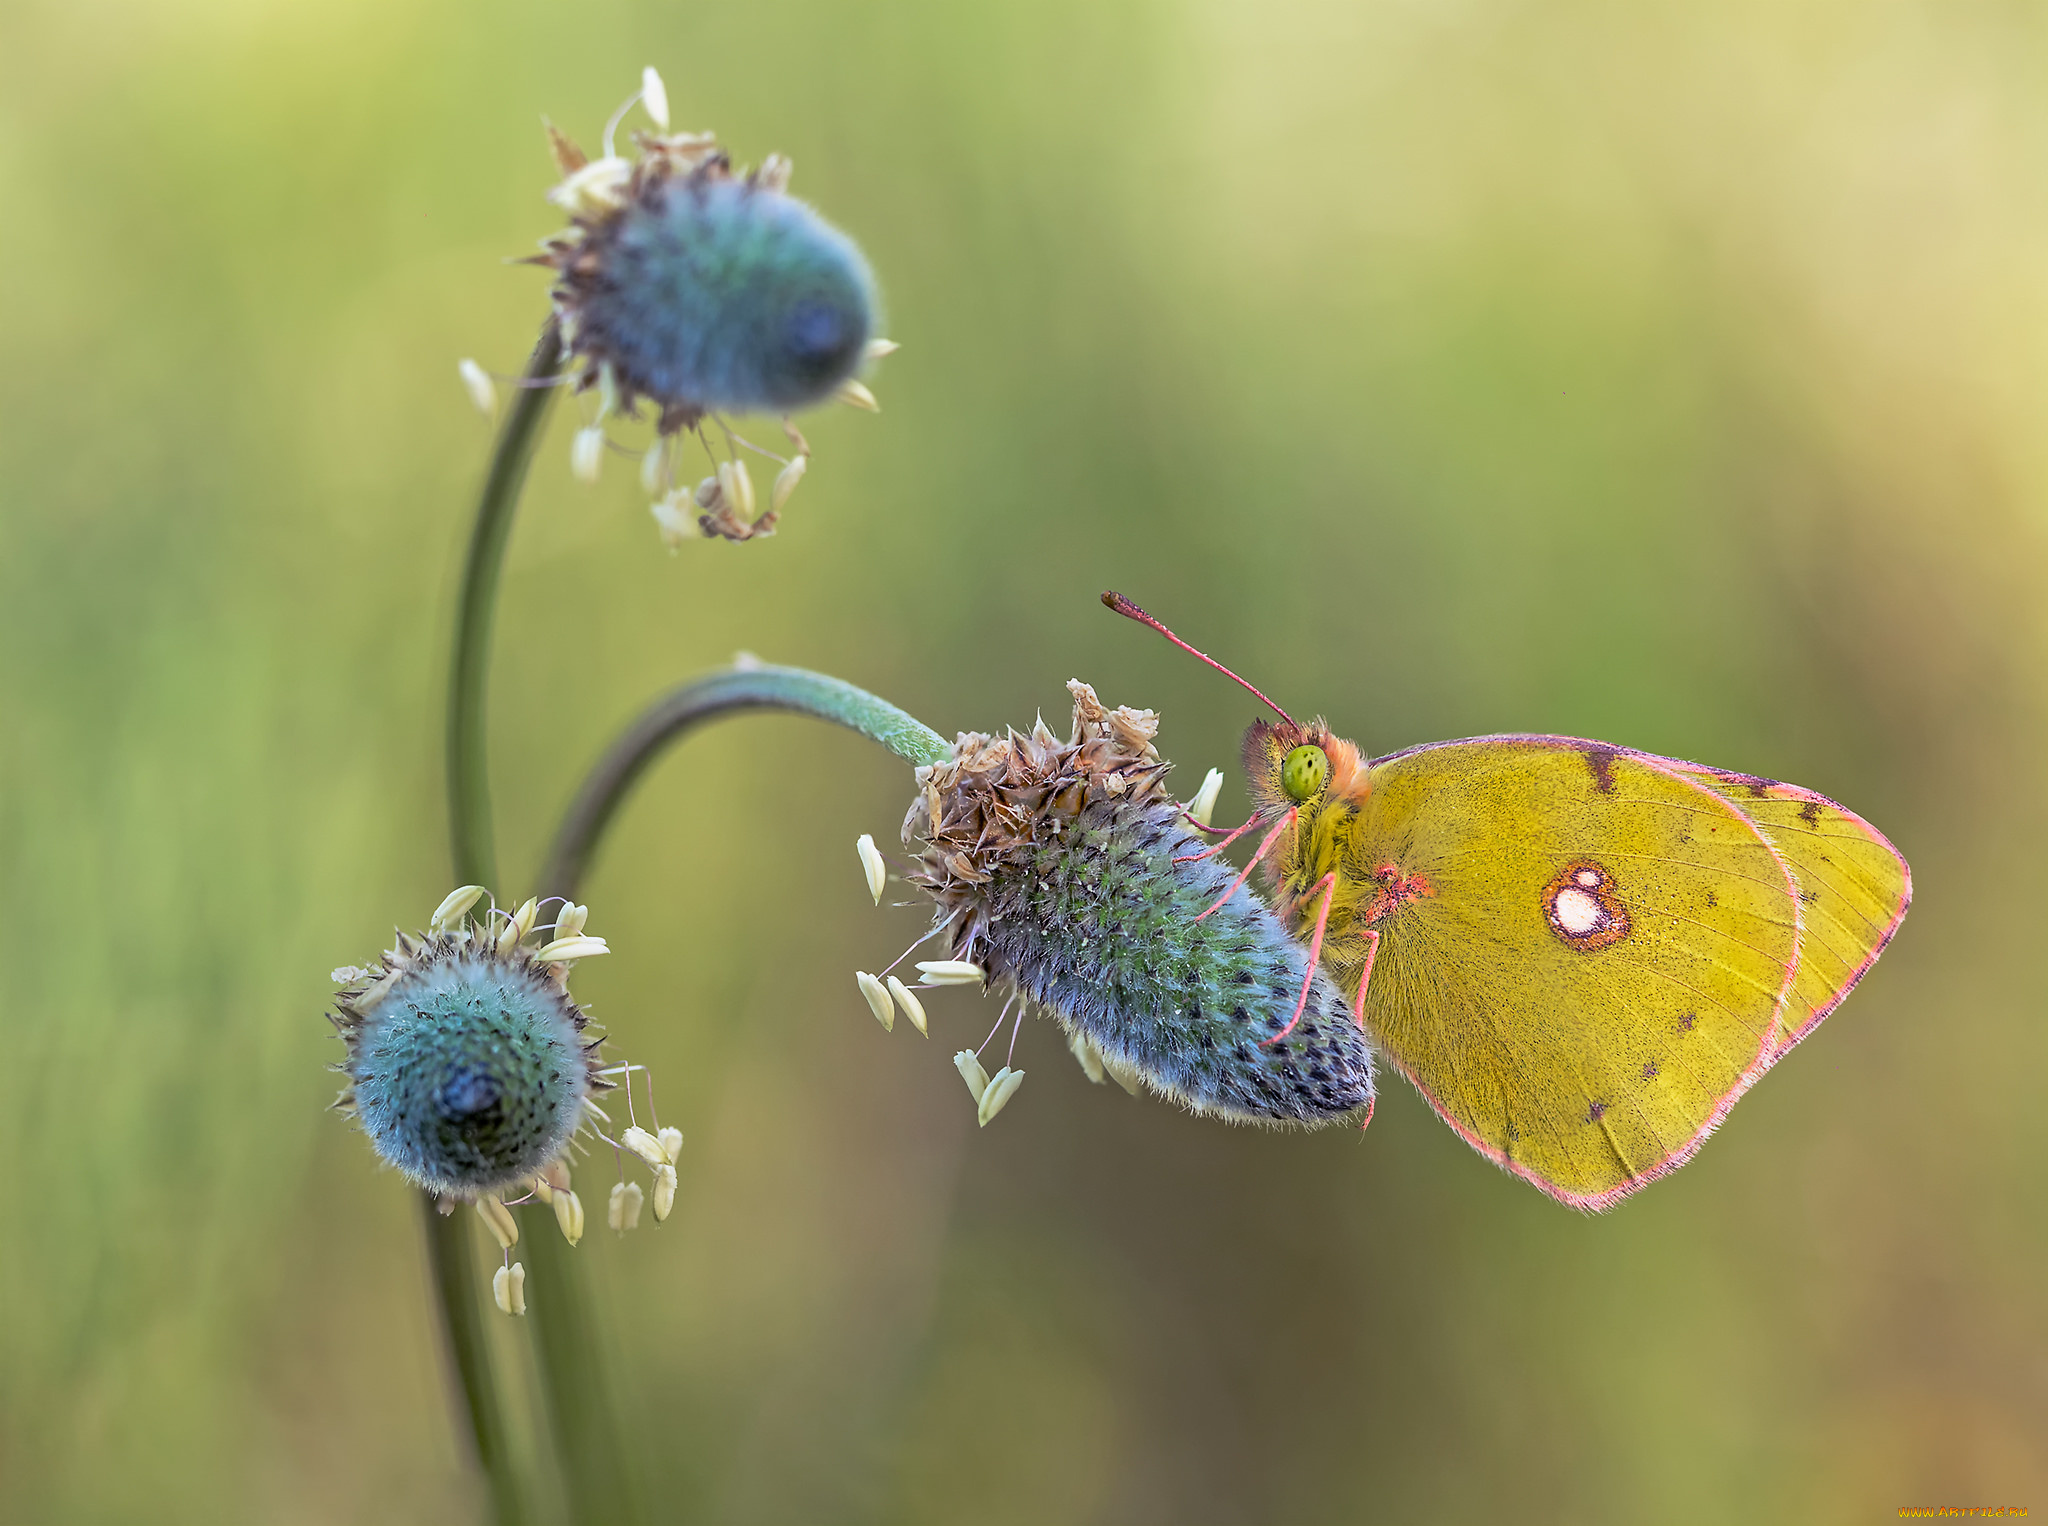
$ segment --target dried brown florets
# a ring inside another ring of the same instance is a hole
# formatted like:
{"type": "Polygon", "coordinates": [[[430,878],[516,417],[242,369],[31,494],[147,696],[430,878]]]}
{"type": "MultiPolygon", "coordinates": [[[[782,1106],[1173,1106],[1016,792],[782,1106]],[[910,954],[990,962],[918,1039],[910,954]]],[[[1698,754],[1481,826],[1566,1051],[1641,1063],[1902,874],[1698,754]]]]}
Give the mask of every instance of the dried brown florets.
{"type": "Polygon", "coordinates": [[[1166,798],[1161,781],[1172,765],[1162,760],[1153,744],[1159,724],[1155,711],[1104,707],[1090,685],[1075,679],[1067,685],[1075,703],[1072,735],[1063,743],[1040,718],[1029,735],[1011,729],[1005,737],[962,732],[952,759],[917,770],[920,793],[904,819],[903,844],[919,853],[918,866],[907,879],[926,891],[941,908],[940,922],[951,926],[950,944],[958,958],[970,959],[983,929],[984,888],[1002,866],[1024,862],[1033,846],[1059,833],[1089,805],[1117,799],[1133,803],[1166,798]]]}

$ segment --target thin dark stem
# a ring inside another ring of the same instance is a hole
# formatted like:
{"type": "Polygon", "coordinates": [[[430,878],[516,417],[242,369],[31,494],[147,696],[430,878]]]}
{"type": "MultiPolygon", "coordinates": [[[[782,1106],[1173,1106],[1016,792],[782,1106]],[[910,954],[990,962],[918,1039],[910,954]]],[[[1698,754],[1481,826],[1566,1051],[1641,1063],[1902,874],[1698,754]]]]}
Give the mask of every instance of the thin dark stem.
{"type": "MultiPolygon", "coordinates": [[[[495,864],[485,747],[485,707],[493,616],[503,557],[528,465],[556,388],[524,387],[517,390],[500,428],[471,536],[457,606],[448,706],[446,757],[451,854],[456,883],[494,886],[495,864]]],[[[482,1301],[487,1280],[476,1255],[469,1214],[442,1215],[431,1196],[422,1195],[423,1218],[444,1331],[469,1417],[479,1463],[489,1484],[494,1519],[505,1526],[526,1520],[527,1513],[491,1362],[482,1301]]],[[[561,362],[558,325],[551,317],[543,328],[524,375],[529,382],[553,377],[561,362]]]]}
{"type": "Polygon", "coordinates": [[[432,1194],[420,1193],[419,1198],[435,1294],[440,1308],[449,1354],[465,1400],[478,1461],[490,1485],[494,1519],[502,1526],[515,1526],[528,1519],[507,1433],[492,1376],[483,1308],[478,1295],[487,1277],[476,1254],[470,1213],[442,1215],[432,1194]]]}
{"type": "Polygon", "coordinates": [[[540,883],[542,894],[574,899],[607,826],[636,782],[668,746],[704,722],[749,710],[768,710],[807,715],[856,730],[915,765],[935,763],[947,756],[948,747],[939,735],[897,707],[842,680],[800,669],[753,665],[716,672],[681,685],[649,705],[610,746],[586,776],[557,831],[540,883]]]}
{"type": "MultiPolygon", "coordinates": [[[[449,694],[446,752],[449,821],[456,882],[496,889],[495,854],[487,762],[486,711],[491,642],[503,559],[528,467],[557,386],[523,386],[516,390],[502,425],[478,507],[464,568],[456,616],[449,694]]],[[[551,317],[543,328],[523,376],[527,382],[553,378],[560,365],[562,349],[557,322],[551,317]]]]}

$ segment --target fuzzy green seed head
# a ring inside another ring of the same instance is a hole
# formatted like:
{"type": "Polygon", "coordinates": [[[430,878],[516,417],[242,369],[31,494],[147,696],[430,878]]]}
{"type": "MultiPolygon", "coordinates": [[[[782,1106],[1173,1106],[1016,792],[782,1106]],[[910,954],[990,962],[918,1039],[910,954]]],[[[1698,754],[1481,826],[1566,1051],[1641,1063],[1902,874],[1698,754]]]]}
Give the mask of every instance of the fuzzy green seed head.
{"type": "MultiPolygon", "coordinates": [[[[565,963],[540,959],[542,950],[473,923],[412,938],[403,937],[376,970],[337,972],[350,980],[339,995],[334,1020],[347,1046],[344,1099],[380,1156],[417,1185],[444,1196],[474,1198],[529,1180],[559,1158],[583,1120],[585,1098],[609,1085],[596,1074],[595,1046],[582,1036],[587,1020],[567,992],[565,963]]],[[[600,941],[578,938],[579,953],[604,951],[600,941]]]]}
{"type": "Polygon", "coordinates": [[[586,376],[606,375],[625,409],[641,396],[657,404],[666,426],[718,412],[788,413],[828,401],[859,372],[878,327],[875,279],[856,244],[785,190],[788,162],[779,159],[741,176],[709,135],[637,135],[638,158],[589,161],[557,134],[555,147],[569,176],[554,195],[571,213],[572,228],[545,246],[559,278],[553,294],[572,351],[586,363],[586,376]]]}
{"type": "Polygon", "coordinates": [[[1373,1102],[1372,1052],[1333,981],[1310,965],[1306,949],[1245,886],[1232,887],[1232,867],[1208,857],[1160,783],[1169,767],[1151,746],[1157,718],[1149,711],[1107,710],[1085,684],[1074,683],[1075,733],[1063,743],[1041,725],[1028,736],[962,735],[951,760],[919,771],[922,793],[905,824],[905,843],[922,851],[912,882],[932,893],[956,957],[980,962],[991,983],[1011,983],[1089,1045],[1111,1069],[1132,1075],[1196,1110],[1243,1121],[1308,1125],[1351,1116],[1373,1102]],[[1298,1021],[1293,1017],[1305,985],[1309,997],[1298,1021]]]}

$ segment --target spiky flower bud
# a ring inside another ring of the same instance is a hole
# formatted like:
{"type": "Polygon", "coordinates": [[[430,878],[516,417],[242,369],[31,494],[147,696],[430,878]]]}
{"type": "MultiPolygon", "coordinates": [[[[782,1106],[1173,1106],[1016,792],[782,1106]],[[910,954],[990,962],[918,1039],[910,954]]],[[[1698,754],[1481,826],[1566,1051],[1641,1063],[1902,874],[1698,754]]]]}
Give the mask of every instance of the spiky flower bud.
{"type": "MultiPolygon", "coordinates": [[[[1247,1122],[1313,1124],[1353,1115],[1374,1098],[1370,1048],[1339,991],[1273,913],[1213,858],[1207,858],[1162,784],[1168,767],[1152,745],[1158,721],[1150,711],[1107,710],[1088,686],[1076,681],[1074,734],[1062,743],[1041,724],[1031,735],[961,735],[949,760],[918,769],[919,794],[905,822],[904,842],[920,856],[912,881],[932,896],[953,957],[1050,1011],[1068,1033],[1084,1035],[1106,1074],[1125,1085],[1131,1075],[1195,1110],[1247,1122]],[[1307,1006],[1289,1031],[1305,983],[1307,1006]]],[[[984,1121],[1009,1098],[989,1104],[1000,1082],[988,1079],[977,1093],[984,1121]]],[[[929,979],[946,965],[924,965],[929,979]]]]}
{"type": "Polygon", "coordinates": [[[341,1068],[350,1079],[338,1105],[353,1112],[379,1155],[418,1185],[446,1197],[476,1200],[503,1242],[512,1216],[493,1200],[506,1189],[519,1188],[561,1156],[584,1117],[585,1099],[612,1086],[599,1073],[595,1045],[583,1037],[587,1020],[566,989],[566,969],[523,941],[533,916],[526,906],[498,927],[467,915],[478,898],[465,886],[439,908],[434,932],[401,937],[375,968],[336,971],[344,982],[331,1017],[348,1049],[341,1068]]]}
{"type": "MultiPolygon", "coordinates": [[[[564,178],[549,194],[571,220],[534,261],[557,273],[552,295],[580,386],[604,389],[599,422],[616,410],[632,416],[640,399],[651,403],[662,438],[698,431],[705,417],[727,413],[788,414],[836,399],[873,411],[876,401],[855,375],[879,354],[874,277],[856,244],[788,193],[789,160],[773,154],[753,173],[738,172],[712,133],[670,133],[666,90],[650,68],[638,97],[660,131],[634,133],[630,159],[606,150],[593,161],[552,126],[549,141],[564,178]]],[[[752,485],[738,458],[713,463],[726,482],[723,494],[697,522],[702,533],[738,541],[772,533],[776,516],[803,472],[809,448],[792,432],[799,454],[778,473],[769,509],[756,518],[752,485]]],[[[675,459],[658,448],[647,459],[644,480],[665,538],[674,543],[681,506],[675,495],[657,496],[672,477],[675,459]]],[[[595,480],[604,438],[594,426],[578,436],[572,460],[578,475],[595,480]]]]}

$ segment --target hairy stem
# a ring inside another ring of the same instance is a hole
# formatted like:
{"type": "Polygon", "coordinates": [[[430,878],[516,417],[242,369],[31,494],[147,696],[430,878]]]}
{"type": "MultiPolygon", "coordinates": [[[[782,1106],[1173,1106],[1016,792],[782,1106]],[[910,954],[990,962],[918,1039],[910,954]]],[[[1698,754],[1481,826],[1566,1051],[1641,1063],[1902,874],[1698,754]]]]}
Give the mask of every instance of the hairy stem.
{"type": "Polygon", "coordinates": [[[939,735],[897,707],[842,680],[796,668],[748,665],[709,674],[679,686],[652,703],[634,720],[589,771],[559,826],[541,878],[542,894],[574,898],[607,827],[636,782],[668,746],[704,722],[745,711],[764,710],[802,714],[841,725],[872,739],[914,765],[935,763],[947,756],[948,746],[939,735]]]}

